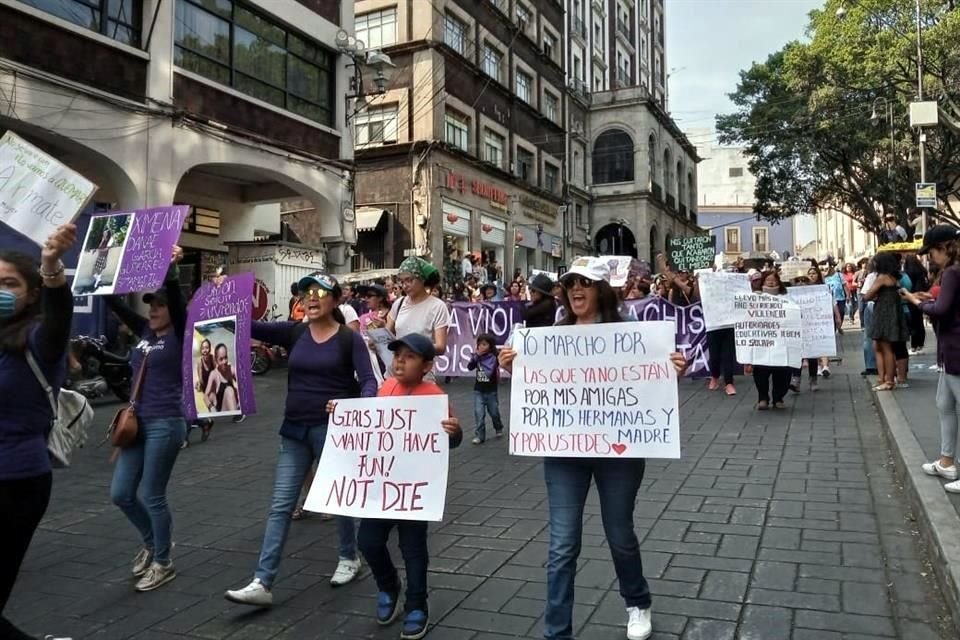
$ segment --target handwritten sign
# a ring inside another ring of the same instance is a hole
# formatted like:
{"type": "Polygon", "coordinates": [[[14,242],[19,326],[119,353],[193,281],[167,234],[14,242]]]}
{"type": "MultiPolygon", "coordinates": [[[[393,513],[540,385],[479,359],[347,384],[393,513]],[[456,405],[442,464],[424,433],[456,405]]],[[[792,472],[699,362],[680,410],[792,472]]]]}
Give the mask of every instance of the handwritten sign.
{"type": "Polygon", "coordinates": [[[677,378],[669,356],[675,349],[675,328],[672,322],[618,323],[515,330],[513,344],[518,354],[514,363],[511,393],[510,453],[514,455],[553,457],[605,457],[680,458],[680,443],[677,378]]]}
{"type": "Polygon", "coordinates": [[[449,460],[449,437],[443,430],[440,422],[449,416],[448,396],[406,396],[339,400],[330,416],[323,452],[315,478],[304,505],[307,511],[356,517],[430,521],[442,521],[446,491],[449,460]]]}
{"type": "Polygon", "coordinates": [[[97,189],[96,185],[8,130],[0,140],[0,221],[42,246],[50,234],[59,226],[75,219],[97,189]]]}
{"type": "Polygon", "coordinates": [[[628,256],[601,256],[599,259],[609,266],[610,274],[610,285],[613,287],[621,287],[625,285],[630,272],[631,264],[634,259],[628,256]]]}
{"type": "Polygon", "coordinates": [[[699,284],[705,324],[708,331],[733,327],[737,321],[739,315],[734,306],[734,295],[752,293],[748,274],[723,272],[710,272],[704,271],[699,276],[699,284]]]}
{"type": "MultiPolygon", "coordinates": [[[[220,287],[207,280],[197,291],[188,305],[184,345],[196,345],[196,349],[190,348],[183,349],[182,362],[183,381],[182,404],[184,415],[188,420],[197,420],[197,383],[198,357],[203,345],[195,340],[213,320],[233,319],[233,350],[230,354],[236,378],[236,392],[240,407],[232,407],[235,413],[252,415],[256,413],[251,370],[249,360],[251,349],[250,336],[254,278],[251,272],[226,277],[220,287]]],[[[216,348],[216,342],[210,346],[216,348]]]]}
{"type": "Polygon", "coordinates": [[[678,271],[692,272],[698,269],[710,268],[714,263],[716,252],[716,237],[711,235],[671,238],[668,244],[667,249],[671,266],[678,271]]]}
{"type": "Polygon", "coordinates": [[[752,293],[735,295],[734,302],[735,307],[741,316],[735,325],[736,357],[741,364],[800,367],[802,360],[802,325],[800,307],[785,296],[752,293]]]}
{"type": "Polygon", "coordinates": [[[780,264],[780,274],[781,278],[784,282],[788,282],[798,278],[807,277],[809,270],[811,269],[811,265],[809,261],[789,261],[780,264]]]}
{"type": "Polygon", "coordinates": [[[834,297],[827,285],[791,286],[787,291],[787,297],[799,305],[801,312],[803,347],[802,345],[803,358],[831,357],[836,355],[836,341],[834,313],[834,297]]]}

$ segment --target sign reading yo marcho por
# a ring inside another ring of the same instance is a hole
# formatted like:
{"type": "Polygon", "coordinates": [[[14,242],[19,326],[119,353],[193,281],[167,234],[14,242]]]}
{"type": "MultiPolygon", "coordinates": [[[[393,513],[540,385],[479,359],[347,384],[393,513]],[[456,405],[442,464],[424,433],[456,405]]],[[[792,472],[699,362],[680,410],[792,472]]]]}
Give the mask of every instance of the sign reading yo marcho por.
{"type": "Polygon", "coordinates": [[[699,269],[710,269],[714,263],[716,252],[716,236],[707,235],[678,238],[671,238],[667,247],[669,262],[674,270],[692,272],[699,269]]]}
{"type": "Polygon", "coordinates": [[[42,246],[46,239],[58,226],[72,221],[86,204],[97,189],[96,185],[8,130],[0,140],[0,221],[42,246]]]}
{"type": "Polygon", "coordinates": [[[680,446],[677,377],[669,356],[675,349],[675,328],[673,322],[655,321],[639,323],[631,322],[516,330],[512,341],[518,354],[513,367],[509,450],[512,455],[555,457],[605,457],[680,458],[680,446]]]}

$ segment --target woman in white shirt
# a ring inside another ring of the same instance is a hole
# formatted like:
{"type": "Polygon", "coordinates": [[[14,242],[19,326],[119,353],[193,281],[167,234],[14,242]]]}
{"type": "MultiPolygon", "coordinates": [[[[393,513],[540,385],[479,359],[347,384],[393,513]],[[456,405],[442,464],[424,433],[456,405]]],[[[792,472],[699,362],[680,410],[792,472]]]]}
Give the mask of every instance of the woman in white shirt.
{"type": "MultiPolygon", "coordinates": [[[[447,333],[450,322],[450,315],[446,302],[431,295],[431,289],[440,283],[440,272],[431,264],[418,257],[408,257],[400,265],[398,279],[403,289],[403,296],[395,301],[387,318],[387,329],[396,336],[404,336],[412,334],[421,334],[431,340],[437,353],[444,354],[447,346],[447,333]]],[[[425,380],[436,381],[432,371],[425,380]]]]}

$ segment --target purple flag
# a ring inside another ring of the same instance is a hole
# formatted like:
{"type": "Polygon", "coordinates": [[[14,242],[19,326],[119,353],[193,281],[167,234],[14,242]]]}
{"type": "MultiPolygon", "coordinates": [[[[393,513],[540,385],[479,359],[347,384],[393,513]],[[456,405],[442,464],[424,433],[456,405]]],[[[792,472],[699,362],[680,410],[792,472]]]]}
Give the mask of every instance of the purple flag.
{"type": "Polygon", "coordinates": [[[227,277],[219,287],[207,281],[198,289],[189,305],[183,352],[183,402],[184,414],[190,421],[198,418],[234,415],[253,415],[256,411],[250,362],[251,338],[250,334],[254,281],[254,273],[244,273],[227,277]]]}

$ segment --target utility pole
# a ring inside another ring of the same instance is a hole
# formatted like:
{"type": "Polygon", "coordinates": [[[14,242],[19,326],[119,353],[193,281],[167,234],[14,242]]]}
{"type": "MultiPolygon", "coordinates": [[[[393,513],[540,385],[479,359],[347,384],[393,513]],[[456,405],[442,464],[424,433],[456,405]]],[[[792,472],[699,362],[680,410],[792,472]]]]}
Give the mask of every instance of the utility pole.
{"type": "MultiPolygon", "coordinates": [[[[922,40],[921,7],[920,0],[915,0],[916,37],[917,53],[917,102],[923,102],[923,73],[922,40]]],[[[926,184],[925,143],[925,131],[921,128],[919,134],[919,148],[920,182],[926,184]]],[[[921,233],[925,234],[928,227],[928,220],[927,207],[921,209],[921,233]]]]}

